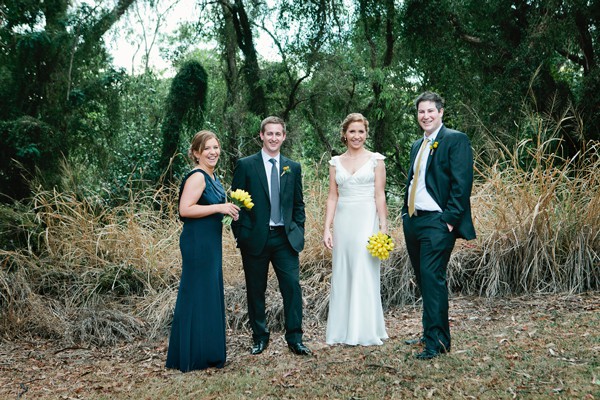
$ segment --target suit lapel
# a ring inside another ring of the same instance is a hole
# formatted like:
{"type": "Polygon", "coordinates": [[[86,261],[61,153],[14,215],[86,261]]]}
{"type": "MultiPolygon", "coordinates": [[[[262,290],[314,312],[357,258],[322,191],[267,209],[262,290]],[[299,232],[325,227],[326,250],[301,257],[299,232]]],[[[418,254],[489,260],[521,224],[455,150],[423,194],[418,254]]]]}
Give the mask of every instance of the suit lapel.
{"type": "Polygon", "coordinates": [[[261,152],[260,152],[255,155],[254,162],[255,173],[261,183],[261,185],[266,193],[267,197],[270,197],[267,179],[266,173],[261,152]]]}
{"type": "Polygon", "coordinates": [[[288,171],[291,171],[290,166],[290,160],[285,157],[282,155],[280,155],[280,168],[279,172],[280,178],[280,198],[282,193],[286,193],[286,187],[288,183],[288,178],[287,176],[289,173],[282,174],[282,172],[286,166],[288,171]]]}
{"type": "Polygon", "coordinates": [[[438,133],[434,142],[429,144],[429,146],[431,146],[429,150],[430,154],[427,161],[426,168],[426,174],[429,169],[431,163],[435,154],[435,150],[433,148],[433,143],[438,142],[438,146],[443,139],[445,135],[445,131],[446,129],[444,125],[443,125],[438,133]]]}

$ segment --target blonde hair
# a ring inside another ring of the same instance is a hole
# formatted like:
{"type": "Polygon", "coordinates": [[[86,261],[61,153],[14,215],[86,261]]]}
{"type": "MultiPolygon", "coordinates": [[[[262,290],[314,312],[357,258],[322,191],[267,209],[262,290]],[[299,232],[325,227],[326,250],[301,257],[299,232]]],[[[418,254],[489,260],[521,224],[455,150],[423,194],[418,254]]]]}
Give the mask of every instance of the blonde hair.
{"type": "Polygon", "coordinates": [[[347,140],[345,135],[348,128],[350,124],[356,122],[360,122],[364,124],[367,135],[369,131],[369,123],[367,119],[363,115],[359,113],[352,113],[347,115],[341,125],[340,138],[343,144],[347,146],[347,140]]]}
{"type": "Polygon", "coordinates": [[[195,134],[191,142],[190,147],[188,151],[188,156],[191,161],[193,165],[198,165],[199,160],[194,156],[194,151],[202,151],[199,149],[203,149],[208,141],[211,139],[215,139],[220,144],[216,134],[211,131],[205,130],[201,130],[195,134]]]}

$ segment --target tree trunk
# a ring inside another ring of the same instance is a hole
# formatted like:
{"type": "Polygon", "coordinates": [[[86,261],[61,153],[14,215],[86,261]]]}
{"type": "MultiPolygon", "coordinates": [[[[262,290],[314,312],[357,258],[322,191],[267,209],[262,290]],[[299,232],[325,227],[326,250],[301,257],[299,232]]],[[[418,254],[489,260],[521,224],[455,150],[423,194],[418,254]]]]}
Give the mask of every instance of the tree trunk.
{"type": "Polygon", "coordinates": [[[224,18],[224,23],[220,39],[223,45],[224,51],[223,57],[225,61],[225,65],[224,76],[227,90],[224,108],[224,126],[227,133],[227,148],[229,159],[229,170],[233,171],[236,161],[240,158],[239,137],[240,116],[236,109],[239,98],[239,89],[236,50],[236,35],[231,8],[227,7],[224,3],[221,3],[222,10],[224,18]]]}
{"type": "Polygon", "coordinates": [[[235,0],[233,5],[227,5],[231,10],[233,24],[236,34],[238,46],[244,55],[245,61],[242,70],[243,75],[249,90],[249,94],[247,99],[248,109],[253,113],[261,118],[267,116],[266,100],[264,90],[261,81],[261,74],[256,50],[253,41],[253,35],[250,23],[242,0],[235,0]]]}

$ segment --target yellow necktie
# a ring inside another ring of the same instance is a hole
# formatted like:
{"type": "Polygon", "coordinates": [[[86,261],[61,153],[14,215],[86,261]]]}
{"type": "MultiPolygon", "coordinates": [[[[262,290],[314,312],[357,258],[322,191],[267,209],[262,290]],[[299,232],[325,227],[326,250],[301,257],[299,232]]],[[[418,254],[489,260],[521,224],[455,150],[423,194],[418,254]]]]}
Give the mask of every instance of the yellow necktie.
{"type": "Polygon", "coordinates": [[[426,137],[423,141],[418,153],[416,159],[414,170],[413,179],[410,189],[408,207],[409,216],[412,217],[414,213],[415,209],[415,200],[420,172],[421,161],[424,150],[426,146],[429,141],[426,137]]]}

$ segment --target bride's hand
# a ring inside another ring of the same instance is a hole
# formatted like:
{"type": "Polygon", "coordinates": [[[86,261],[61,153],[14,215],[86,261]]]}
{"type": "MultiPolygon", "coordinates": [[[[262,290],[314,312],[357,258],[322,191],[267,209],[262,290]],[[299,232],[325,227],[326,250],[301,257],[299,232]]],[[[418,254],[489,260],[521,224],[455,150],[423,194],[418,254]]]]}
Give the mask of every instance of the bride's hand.
{"type": "Polygon", "coordinates": [[[385,234],[388,234],[388,231],[387,224],[380,224],[380,231],[385,234]]]}
{"type": "Polygon", "coordinates": [[[327,248],[331,250],[333,249],[333,241],[331,233],[328,229],[326,230],[325,231],[323,237],[323,243],[325,246],[327,248]]]}

